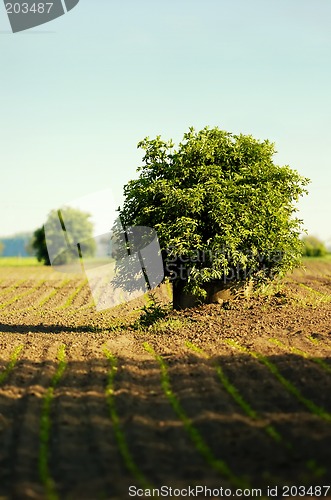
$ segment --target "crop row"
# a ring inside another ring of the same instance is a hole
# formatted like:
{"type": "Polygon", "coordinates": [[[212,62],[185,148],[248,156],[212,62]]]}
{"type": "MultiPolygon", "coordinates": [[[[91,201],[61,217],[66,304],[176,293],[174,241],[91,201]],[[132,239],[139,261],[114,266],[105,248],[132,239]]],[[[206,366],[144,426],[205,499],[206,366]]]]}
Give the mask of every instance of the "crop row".
{"type": "MultiPolygon", "coordinates": [[[[33,310],[41,313],[45,309],[57,311],[65,311],[70,315],[75,315],[79,309],[81,311],[92,309],[98,298],[93,299],[91,295],[88,291],[87,280],[81,281],[78,283],[69,277],[61,281],[48,281],[44,279],[37,281],[31,287],[31,280],[25,279],[21,279],[14,282],[8,281],[9,286],[5,287],[6,280],[1,280],[0,297],[0,309],[3,315],[12,315],[18,312],[27,312],[33,310]],[[42,286],[46,284],[46,290],[42,286]],[[51,291],[47,290],[51,286],[51,291]],[[31,296],[30,304],[28,300],[31,296]]],[[[316,306],[320,303],[326,303],[331,301],[331,294],[317,290],[301,282],[299,287],[303,288],[316,306]]],[[[103,292],[104,280],[100,278],[97,284],[95,283],[96,289],[101,297],[103,292]]],[[[166,289],[170,299],[171,295],[171,286],[167,282],[166,289]]],[[[97,292],[93,293],[96,297],[97,292]]]]}
{"type": "MultiPolygon", "coordinates": [[[[205,460],[208,465],[219,473],[220,477],[226,478],[233,487],[246,488],[250,486],[246,478],[240,477],[232,471],[224,459],[216,458],[204,437],[194,424],[192,419],[185,411],[180,401],[173,390],[166,362],[161,355],[157,354],[149,343],[144,343],[143,347],[154,359],[158,363],[160,372],[160,381],[163,392],[178,418],[196,450],[205,460]]],[[[254,421],[258,421],[263,431],[276,443],[280,445],[295,458],[295,443],[290,443],[273,425],[264,422],[258,413],[246,400],[225,374],[221,367],[212,361],[212,357],[200,348],[187,341],[186,347],[207,360],[211,360],[219,380],[223,387],[248,417],[254,421]]],[[[114,390],[117,367],[116,357],[110,352],[105,351],[111,366],[109,374],[109,380],[107,392],[109,405],[117,441],[124,463],[143,488],[150,486],[150,481],[143,475],[130,452],[129,447],[124,435],[116,409],[115,390],[114,390]]],[[[276,365],[261,354],[247,349],[243,346],[229,341],[229,345],[256,358],[260,362],[264,364],[282,385],[288,391],[313,414],[331,423],[330,413],[315,404],[301,394],[294,384],[281,374],[276,365]]],[[[324,475],[326,471],[325,467],[314,459],[308,459],[305,464],[308,471],[318,478],[324,475]]],[[[319,364],[320,358],[310,358],[319,364]]],[[[310,356],[302,351],[302,357],[310,356]]]]}
{"type": "MultiPolygon", "coordinates": [[[[44,307],[49,307],[48,303],[53,299],[50,309],[59,310],[66,310],[70,308],[75,300],[86,286],[87,282],[86,280],[82,282],[72,290],[71,284],[73,280],[65,279],[58,284],[53,285],[51,291],[45,294],[43,290],[43,285],[50,283],[43,280],[37,281],[34,285],[22,291],[22,285],[26,284],[29,280],[21,280],[16,282],[1,292],[0,293],[0,310],[3,310],[2,315],[11,315],[17,312],[25,312],[33,310],[37,310],[42,311],[44,307]],[[23,299],[28,299],[31,298],[30,304],[25,306],[23,299]],[[61,294],[60,300],[56,301],[58,294],[61,294]],[[9,307],[15,304],[15,310],[9,307]],[[69,286],[67,293],[64,290],[69,286]]],[[[87,307],[92,307],[94,302],[90,301],[87,307]]],[[[87,306],[83,306],[79,309],[85,308],[87,306]]]]}
{"type": "Polygon", "coordinates": [[[21,279],[16,281],[12,284],[12,285],[4,287],[3,288],[0,292],[0,299],[5,296],[16,290],[23,285],[29,281],[25,279],[21,279]]]}
{"type": "MultiPolygon", "coordinates": [[[[208,466],[235,487],[244,488],[249,487],[248,480],[235,473],[228,464],[224,458],[217,457],[208,444],[208,440],[198,428],[185,410],[178,396],[173,389],[171,378],[166,361],[149,343],[145,343],[141,346],[151,357],[158,367],[160,376],[160,384],[165,398],[168,402],[196,451],[202,456],[208,466]]],[[[57,351],[57,367],[43,398],[42,412],[40,417],[39,470],[40,479],[44,487],[46,498],[50,500],[56,500],[58,496],[50,467],[52,424],[51,412],[56,390],[59,385],[67,366],[66,357],[66,347],[62,344],[57,351]]],[[[141,470],[130,450],[130,446],[125,433],[121,417],[117,409],[116,396],[118,361],[116,357],[110,350],[105,348],[103,352],[109,363],[108,376],[104,389],[105,403],[108,407],[113,430],[119,452],[127,469],[142,487],[147,488],[152,487],[152,482],[141,470]]],[[[226,374],[219,362],[214,361],[215,357],[193,343],[187,342],[186,347],[189,352],[193,352],[200,357],[212,367],[219,382],[238,407],[253,422],[259,423],[259,427],[264,432],[278,445],[283,446],[290,454],[295,448],[295,443],[289,443],[275,426],[265,422],[259,413],[245,398],[226,374]]],[[[302,394],[298,387],[283,374],[274,362],[261,353],[246,347],[240,343],[228,340],[224,343],[236,351],[243,353],[253,358],[263,365],[284,389],[312,414],[330,424],[331,420],[331,414],[302,394]]],[[[0,384],[5,384],[13,371],[24,347],[20,344],[12,352],[6,367],[0,374],[0,384]]],[[[292,352],[315,364],[329,376],[331,368],[320,358],[313,356],[306,352],[293,347],[292,352]]],[[[316,477],[322,476],[325,472],[324,466],[313,460],[307,460],[306,465],[307,469],[316,477]]],[[[272,339],[273,344],[279,348],[288,352],[289,348],[277,339],[272,339]]]]}

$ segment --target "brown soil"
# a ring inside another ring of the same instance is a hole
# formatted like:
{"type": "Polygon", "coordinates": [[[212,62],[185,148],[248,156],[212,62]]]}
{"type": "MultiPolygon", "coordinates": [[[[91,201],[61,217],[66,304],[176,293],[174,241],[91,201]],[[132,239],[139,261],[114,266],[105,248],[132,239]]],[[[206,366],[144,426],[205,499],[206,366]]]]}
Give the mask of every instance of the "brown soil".
{"type": "MultiPolygon", "coordinates": [[[[44,268],[0,268],[0,381],[16,347],[23,346],[16,365],[0,385],[0,499],[42,499],[53,498],[78,500],[129,499],[129,486],[184,488],[199,485],[215,488],[231,488],[234,497],[237,488],[261,488],[265,498],[268,486],[278,486],[278,498],[282,498],[282,485],[306,486],[307,495],[300,498],[318,498],[318,490],[307,490],[310,485],[331,485],[331,266],[316,262],[306,273],[296,272],[287,281],[286,288],[275,295],[172,313],[147,331],[133,330],[132,325],[139,315],[145,299],[99,313],[94,311],[88,287],[76,276],[65,282],[66,277],[44,268]],[[47,453],[48,470],[56,496],[52,497],[40,474],[40,435],[44,401],[59,364],[57,354],[61,344],[65,345],[66,369],[55,387],[49,415],[51,425],[47,453]],[[118,362],[113,381],[113,393],[109,392],[111,364],[104,351],[105,346],[118,362]],[[167,367],[170,385],[166,386],[159,363],[145,342],[162,358],[167,367]],[[228,341],[235,341],[247,350],[240,350],[228,341]],[[240,405],[238,396],[248,405],[240,405]]],[[[164,287],[157,292],[162,303],[170,302],[164,287]]],[[[331,491],[322,497],[331,498],[331,491]]]]}

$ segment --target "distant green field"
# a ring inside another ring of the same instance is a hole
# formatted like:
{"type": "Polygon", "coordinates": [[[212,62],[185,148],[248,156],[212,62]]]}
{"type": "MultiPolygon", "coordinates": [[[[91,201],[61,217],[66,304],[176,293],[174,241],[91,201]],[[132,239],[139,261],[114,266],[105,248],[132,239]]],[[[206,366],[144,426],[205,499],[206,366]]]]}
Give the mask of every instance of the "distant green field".
{"type": "MultiPolygon", "coordinates": [[[[36,257],[0,257],[0,267],[24,267],[43,266],[43,264],[37,261],[36,257]]],[[[331,263],[331,253],[330,253],[323,257],[307,257],[303,258],[303,263],[304,267],[310,267],[316,263],[327,263],[327,264],[331,263]]],[[[90,267],[92,263],[94,268],[96,263],[99,265],[104,265],[108,264],[114,260],[109,258],[97,258],[95,259],[86,259],[85,262],[86,268],[90,267]]]]}
{"type": "Polygon", "coordinates": [[[34,266],[42,266],[42,264],[34,257],[0,257],[0,266],[9,267],[34,266]]]}
{"type": "MultiPolygon", "coordinates": [[[[0,257],[0,267],[22,267],[43,266],[43,264],[37,261],[36,257],[0,257]]],[[[84,265],[86,269],[93,267],[109,264],[115,260],[111,258],[99,258],[97,257],[95,258],[84,259],[84,265]]]]}
{"type": "Polygon", "coordinates": [[[331,253],[328,253],[328,254],[322,257],[304,257],[303,260],[304,263],[315,261],[328,262],[330,262],[331,260],[331,253]]]}

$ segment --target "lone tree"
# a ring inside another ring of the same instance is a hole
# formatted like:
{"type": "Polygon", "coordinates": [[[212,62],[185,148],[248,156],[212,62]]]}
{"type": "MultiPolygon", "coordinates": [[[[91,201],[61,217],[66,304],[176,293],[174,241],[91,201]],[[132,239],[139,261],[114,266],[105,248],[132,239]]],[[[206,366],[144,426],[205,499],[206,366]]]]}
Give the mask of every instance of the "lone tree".
{"type": "Polygon", "coordinates": [[[249,135],[237,135],[215,128],[205,128],[198,132],[191,127],[176,150],[172,141],[164,142],[159,135],[152,141],[147,137],[137,145],[145,151],[138,179],[130,181],[124,188],[125,198],[123,208],[119,210],[123,227],[138,225],[153,227],[157,232],[162,252],[165,275],[173,282],[174,308],[187,306],[185,296],[190,296],[195,300],[212,301],[216,291],[235,283],[248,281],[258,283],[278,277],[300,264],[302,245],[300,238],[302,221],[293,215],[296,211],[295,202],[308,191],[304,188],[310,181],[288,166],[279,166],[274,164],[275,145],[267,140],[260,141],[249,135]]]}
{"type": "MultiPolygon", "coordinates": [[[[71,207],[65,207],[60,210],[53,210],[49,213],[46,224],[47,226],[47,237],[52,243],[56,247],[58,256],[56,258],[54,264],[58,265],[62,265],[70,263],[78,259],[78,254],[77,241],[80,245],[79,251],[83,253],[85,257],[93,257],[96,250],[96,244],[93,235],[93,223],[89,220],[90,214],[71,207]],[[65,237],[58,231],[62,227],[65,231],[65,237]]],[[[45,227],[42,226],[35,231],[31,242],[29,246],[32,248],[38,260],[46,265],[51,264],[47,248],[45,234],[45,227]]]]}

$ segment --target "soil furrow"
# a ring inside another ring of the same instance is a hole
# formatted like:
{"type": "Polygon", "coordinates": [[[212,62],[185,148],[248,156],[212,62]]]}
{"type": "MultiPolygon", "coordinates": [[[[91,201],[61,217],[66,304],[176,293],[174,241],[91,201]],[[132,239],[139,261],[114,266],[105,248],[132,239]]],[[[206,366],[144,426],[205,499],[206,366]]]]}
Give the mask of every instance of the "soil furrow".
{"type": "Polygon", "coordinates": [[[138,463],[142,472],[154,486],[159,486],[168,482],[172,470],[176,470],[176,474],[172,476],[171,485],[178,487],[183,487],[199,481],[215,485],[219,483],[219,476],[203,459],[184,430],[183,422],[179,419],[164,393],[161,385],[159,365],[143,348],[141,343],[136,343],[134,339],[127,336],[125,338],[107,342],[107,347],[118,355],[118,371],[116,377],[116,406],[133,459],[138,463]],[[127,358],[120,354],[125,347],[126,352],[131,352],[131,356],[127,358]]]}
{"type": "Polygon", "coordinates": [[[2,416],[7,423],[2,441],[2,458],[7,467],[0,467],[0,471],[4,471],[0,484],[6,492],[10,492],[10,498],[19,500],[27,498],[43,498],[43,493],[38,474],[39,428],[42,398],[54,371],[55,343],[43,342],[42,348],[36,346],[38,339],[32,338],[26,346],[23,358],[18,362],[17,366],[8,379],[1,394],[1,406],[2,416]],[[40,356],[35,360],[36,348],[40,356]]]}
{"type": "Polygon", "coordinates": [[[50,444],[50,467],[60,498],[92,498],[102,492],[102,479],[97,472],[94,456],[91,452],[88,415],[86,411],[86,395],[89,389],[89,375],[88,365],[82,361],[69,359],[66,370],[61,381],[55,390],[52,413],[52,436],[50,444]],[[77,454],[81,457],[77,461],[77,454]]]}
{"type": "MultiPolygon", "coordinates": [[[[331,423],[325,416],[331,414],[330,390],[331,380],[331,304],[320,300],[330,291],[330,266],[289,278],[287,284],[278,292],[222,304],[213,304],[182,311],[168,311],[163,319],[146,328],[134,324],[146,302],[146,297],[103,311],[92,310],[89,289],[79,275],[62,275],[46,267],[0,269],[0,303],[8,305],[0,311],[0,497],[7,500],[47,499],[47,482],[41,478],[39,470],[41,450],[47,474],[56,486],[55,492],[60,500],[121,500],[128,497],[128,487],[146,485],[180,487],[199,485],[215,488],[233,485],[235,478],[243,479],[253,487],[288,484],[323,485],[331,482],[331,423]],[[66,369],[54,383],[54,374],[59,371],[58,346],[65,344],[66,369]],[[229,340],[248,348],[242,352],[230,346],[229,340]],[[104,354],[105,347],[116,359],[115,366],[104,354]],[[22,343],[24,347],[15,364],[15,351],[22,343]],[[143,348],[146,341],[154,350],[154,356],[143,348]],[[194,343],[198,351],[188,351],[187,342],[194,343]],[[250,352],[260,353],[266,362],[252,356],[250,352]],[[36,290],[42,279],[47,280],[36,290]],[[280,344],[270,342],[274,337],[280,344]],[[208,354],[204,358],[199,349],[208,354]]],[[[167,288],[163,286],[155,292],[161,305],[168,304],[167,288]]]]}

